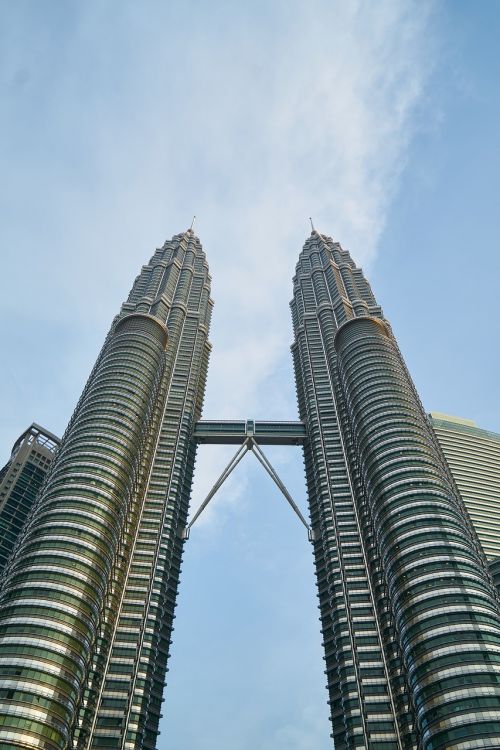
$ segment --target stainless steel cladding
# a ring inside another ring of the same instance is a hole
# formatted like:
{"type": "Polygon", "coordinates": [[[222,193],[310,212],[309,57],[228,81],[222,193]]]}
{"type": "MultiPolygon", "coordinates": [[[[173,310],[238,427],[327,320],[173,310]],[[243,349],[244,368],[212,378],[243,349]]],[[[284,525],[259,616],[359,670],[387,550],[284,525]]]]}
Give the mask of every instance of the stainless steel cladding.
{"type": "Polygon", "coordinates": [[[176,531],[186,520],[195,453],[191,432],[200,415],[210,346],[207,339],[211,307],[209,270],[199,241],[190,230],[165,243],[142,270],[109,333],[63,439],[53,469],[7,570],[0,599],[0,745],[11,748],[150,748],[155,746],[183,543],[176,531]]]}
{"type": "Polygon", "coordinates": [[[391,332],[367,282],[346,251],[328,237],[313,231],[301,254],[295,275],[292,308],[295,337],[293,348],[300,416],[306,423],[309,439],[304,451],[312,522],[316,529],[315,555],[335,750],[351,748],[440,750],[500,747],[500,612],[496,592],[488,573],[486,559],[391,332]]]}

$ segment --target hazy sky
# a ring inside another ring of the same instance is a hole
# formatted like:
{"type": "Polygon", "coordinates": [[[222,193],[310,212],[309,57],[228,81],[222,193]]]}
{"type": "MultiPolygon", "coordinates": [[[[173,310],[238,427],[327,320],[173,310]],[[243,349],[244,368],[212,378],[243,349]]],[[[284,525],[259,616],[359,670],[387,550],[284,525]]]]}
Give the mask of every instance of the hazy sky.
{"type": "MultiPolygon", "coordinates": [[[[2,260],[0,280],[1,389],[0,464],[7,459],[13,440],[34,420],[61,435],[110,323],[140,267],[164,240],[189,226],[193,213],[211,268],[215,306],[205,417],[296,418],[296,408],[289,348],[292,336],[288,305],[295,263],[313,217],[317,228],[339,240],[363,266],[394,329],[426,408],[474,418],[480,426],[500,431],[499,280],[500,2],[401,0],[288,0],[235,2],[92,0],[0,0],[0,223],[2,260]]],[[[331,750],[311,551],[301,526],[250,455],[192,532],[186,550],[159,750],[331,750]]],[[[291,448],[268,451],[299,504],[306,506],[300,450],[291,448]]],[[[205,447],[199,451],[193,505],[199,504],[227,459],[227,450],[205,447]]]]}

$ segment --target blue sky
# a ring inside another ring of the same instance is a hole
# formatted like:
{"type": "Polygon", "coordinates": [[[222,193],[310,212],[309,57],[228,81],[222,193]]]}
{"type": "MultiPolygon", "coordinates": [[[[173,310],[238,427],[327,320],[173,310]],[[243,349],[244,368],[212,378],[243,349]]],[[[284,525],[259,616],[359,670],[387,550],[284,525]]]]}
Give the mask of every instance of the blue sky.
{"type": "MultiPolygon", "coordinates": [[[[426,408],[473,418],[482,426],[500,432],[499,379],[499,153],[500,5],[494,0],[477,2],[277,0],[273,2],[175,2],[0,0],[0,203],[1,219],[0,332],[2,340],[0,454],[5,460],[17,435],[34,420],[61,435],[111,321],[141,265],[166,238],[188,227],[193,214],[210,263],[215,303],[205,417],[295,418],[296,409],[289,349],[292,334],[288,306],[295,263],[313,215],[317,228],[337,238],[363,266],[394,329],[426,408]]],[[[331,747],[311,554],[301,526],[250,455],[193,530],[186,549],[159,749],[172,750],[324,750],[331,747]]],[[[299,504],[306,506],[300,452],[292,448],[268,451],[299,504]]],[[[227,459],[227,450],[207,447],[199,452],[193,506],[200,502],[227,459]]]]}

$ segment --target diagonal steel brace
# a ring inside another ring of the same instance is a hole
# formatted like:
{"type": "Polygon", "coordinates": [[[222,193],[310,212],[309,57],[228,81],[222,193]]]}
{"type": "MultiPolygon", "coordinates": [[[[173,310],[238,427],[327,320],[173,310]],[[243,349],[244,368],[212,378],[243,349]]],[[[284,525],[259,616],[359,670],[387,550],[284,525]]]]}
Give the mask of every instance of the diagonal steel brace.
{"type": "Polygon", "coordinates": [[[213,497],[248,451],[252,451],[257,459],[275,483],[290,505],[308,532],[308,537],[310,541],[315,541],[317,537],[314,531],[308,524],[301,512],[283,483],[274,468],[253,437],[249,436],[239,448],[215,483],[205,499],[200,506],[189,523],[187,527],[179,529],[179,534],[182,539],[188,539],[191,528],[213,497]]]}
{"type": "Polygon", "coordinates": [[[205,499],[200,506],[191,520],[187,527],[181,530],[180,534],[182,539],[188,539],[190,530],[192,526],[228,477],[250,448],[250,438],[247,438],[243,444],[239,448],[215,483],[205,499]]]}
{"type": "Polygon", "coordinates": [[[251,443],[250,448],[255,456],[278,487],[298,517],[309,533],[311,530],[307,522],[285,486],[272,465],[261,449],[253,438],[250,438],[251,443]]]}

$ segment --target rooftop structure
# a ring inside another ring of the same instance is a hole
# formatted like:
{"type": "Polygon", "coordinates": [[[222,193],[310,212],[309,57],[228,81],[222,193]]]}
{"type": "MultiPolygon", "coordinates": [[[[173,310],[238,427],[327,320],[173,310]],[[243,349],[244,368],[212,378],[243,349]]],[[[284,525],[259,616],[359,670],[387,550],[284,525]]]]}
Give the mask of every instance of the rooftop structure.
{"type": "Polygon", "coordinates": [[[14,443],[9,461],[0,471],[0,576],[1,576],[27,518],[32,510],[35,500],[55,456],[60,439],[37,424],[33,423],[14,443]]]}

